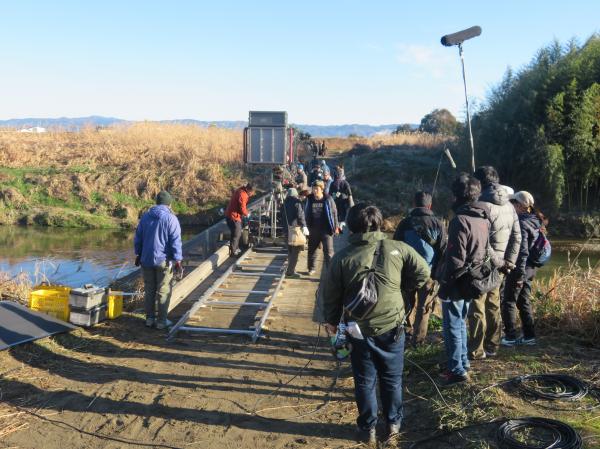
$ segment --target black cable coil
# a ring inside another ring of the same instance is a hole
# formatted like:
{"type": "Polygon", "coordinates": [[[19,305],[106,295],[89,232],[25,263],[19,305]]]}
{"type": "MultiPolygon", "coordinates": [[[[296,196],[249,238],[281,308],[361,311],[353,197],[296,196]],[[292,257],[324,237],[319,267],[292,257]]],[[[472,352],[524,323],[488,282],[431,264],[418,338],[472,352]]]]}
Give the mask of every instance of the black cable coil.
{"type": "Polygon", "coordinates": [[[523,375],[511,379],[511,384],[524,394],[536,398],[548,400],[577,401],[585,397],[589,391],[588,385],[579,379],[568,375],[556,374],[536,374],[532,375],[523,375]]]}
{"type": "Polygon", "coordinates": [[[498,427],[496,438],[501,449],[581,449],[583,446],[582,440],[578,433],[570,426],[562,422],[546,418],[530,417],[515,419],[509,419],[498,427]],[[542,431],[549,437],[542,439],[532,433],[536,431],[542,431]],[[525,438],[531,440],[535,439],[535,445],[529,444],[522,441],[525,438]],[[527,435],[524,437],[519,437],[522,435],[527,435]]]}

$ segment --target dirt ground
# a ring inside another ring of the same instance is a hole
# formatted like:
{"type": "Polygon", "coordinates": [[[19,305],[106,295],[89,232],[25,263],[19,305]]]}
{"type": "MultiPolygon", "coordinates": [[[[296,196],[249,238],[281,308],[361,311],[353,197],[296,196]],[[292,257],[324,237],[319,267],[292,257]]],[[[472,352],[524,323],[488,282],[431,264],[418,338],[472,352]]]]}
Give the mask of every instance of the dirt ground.
{"type": "MultiPolygon", "coordinates": [[[[331,355],[325,337],[317,324],[314,295],[319,279],[287,280],[283,294],[276,304],[266,335],[253,345],[246,336],[180,336],[168,343],[163,332],[146,328],[141,315],[131,313],[88,330],[80,330],[12,348],[0,354],[0,447],[17,449],[116,448],[343,448],[362,447],[354,441],[355,406],[353,400],[353,384],[348,362],[338,365],[331,355]]],[[[514,375],[535,372],[567,372],[599,385],[600,379],[600,351],[550,336],[541,338],[539,347],[503,350],[498,359],[474,363],[472,383],[437,392],[433,386],[442,352],[439,329],[434,319],[430,344],[418,350],[408,350],[405,374],[405,417],[401,436],[384,447],[411,447],[410,443],[433,435],[440,429],[453,429],[506,416],[551,416],[573,424],[583,435],[586,448],[600,448],[600,410],[559,412],[544,409],[497,384],[514,375]]],[[[492,448],[493,425],[482,425],[417,447],[431,448],[456,447],[492,448]]],[[[303,261],[298,268],[303,273],[303,261]]]]}

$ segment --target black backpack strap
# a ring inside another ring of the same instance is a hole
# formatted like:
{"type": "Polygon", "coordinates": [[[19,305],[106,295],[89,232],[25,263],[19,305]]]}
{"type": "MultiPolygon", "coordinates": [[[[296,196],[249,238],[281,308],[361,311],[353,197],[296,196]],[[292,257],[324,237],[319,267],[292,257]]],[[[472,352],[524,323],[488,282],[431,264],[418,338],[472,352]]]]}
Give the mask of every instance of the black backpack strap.
{"type": "Polygon", "coordinates": [[[373,260],[370,269],[370,271],[374,271],[376,263],[377,263],[382,252],[383,240],[383,239],[378,242],[375,251],[373,255],[373,260]]]}

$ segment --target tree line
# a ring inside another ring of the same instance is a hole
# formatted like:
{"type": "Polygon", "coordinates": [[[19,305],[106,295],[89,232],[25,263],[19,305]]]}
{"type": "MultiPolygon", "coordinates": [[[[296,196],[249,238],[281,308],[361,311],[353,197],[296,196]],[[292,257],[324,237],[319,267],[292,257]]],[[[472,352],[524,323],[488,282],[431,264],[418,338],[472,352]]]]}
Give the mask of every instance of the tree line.
{"type": "MultiPolygon", "coordinates": [[[[555,42],[539,50],[531,62],[518,73],[508,70],[499,84],[490,92],[485,103],[474,115],[473,124],[477,163],[494,165],[498,170],[504,183],[533,193],[545,208],[553,212],[561,210],[587,212],[600,209],[600,35],[595,34],[582,45],[573,40],[566,45],[555,42]]],[[[460,144],[466,150],[465,141],[460,144]]]]}

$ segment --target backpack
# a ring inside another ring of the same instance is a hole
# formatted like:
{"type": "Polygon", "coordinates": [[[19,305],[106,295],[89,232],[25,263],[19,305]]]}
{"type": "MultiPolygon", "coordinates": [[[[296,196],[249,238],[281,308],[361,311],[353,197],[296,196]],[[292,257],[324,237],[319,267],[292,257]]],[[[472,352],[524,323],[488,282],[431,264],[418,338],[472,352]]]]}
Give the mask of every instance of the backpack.
{"type": "Polygon", "coordinates": [[[551,248],[551,244],[544,232],[540,229],[537,237],[534,242],[532,247],[529,252],[528,262],[534,267],[541,267],[547,263],[551,256],[552,249],[551,248]]]}
{"type": "Polygon", "coordinates": [[[366,318],[373,309],[377,303],[378,299],[375,271],[375,266],[380,256],[383,240],[380,240],[376,248],[371,266],[369,270],[355,291],[344,298],[343,306],[348,316],[352,318],[360,320],[366,318]]]}

